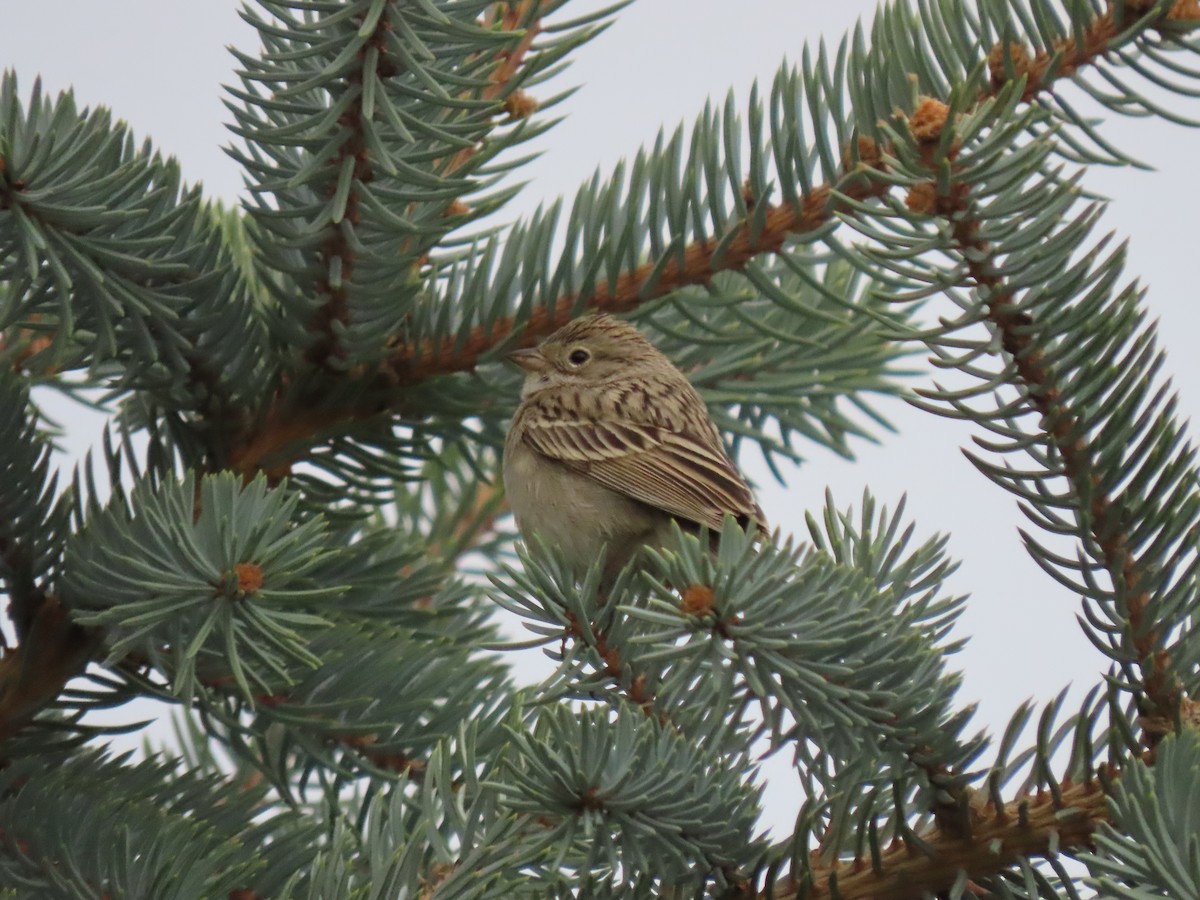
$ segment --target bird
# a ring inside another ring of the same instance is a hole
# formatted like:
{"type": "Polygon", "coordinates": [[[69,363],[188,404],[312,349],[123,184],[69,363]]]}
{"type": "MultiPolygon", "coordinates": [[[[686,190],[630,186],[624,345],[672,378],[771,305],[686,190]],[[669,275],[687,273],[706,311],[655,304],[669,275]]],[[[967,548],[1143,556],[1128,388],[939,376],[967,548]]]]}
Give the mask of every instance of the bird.
{"type": "Polygon", "coordinates": [[[703,400],[686,376],[632,324],[603,312],[579,318],[558,329],[538,347],[516,350],[509,357],[526,372],[520,403],[507,433],[503,459],[503,482],[519,532],[530,546],[534,535],[556,551],[580,579],[603,552],[602,591],[643,548],[668,548],[676,521],[685,532],[698,532],[703,525],[715,538],[730,513],[741,527],[756,526],[761,535],[767,535],[766,519],[751,488],[730,457],[703,400]]]}

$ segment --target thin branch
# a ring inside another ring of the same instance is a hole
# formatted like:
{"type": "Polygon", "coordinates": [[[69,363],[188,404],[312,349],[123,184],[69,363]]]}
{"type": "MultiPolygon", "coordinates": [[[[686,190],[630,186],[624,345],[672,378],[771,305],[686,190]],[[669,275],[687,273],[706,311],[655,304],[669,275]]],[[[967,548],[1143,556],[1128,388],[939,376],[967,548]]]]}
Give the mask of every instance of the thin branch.
{"type": "MultiPolygon", "coordinates": [[[[1105,527],[1107,523],[1124,522],[1127,517],[1113,514],[1125,506],[1122,494],[1107,495],[1096,488],[1102,482],[1095,468],[1095,455],[1087,435],[1093,433],[1093,426],[1066,402],[1058,375],[1045,365],[1043,354],[1035,349],[1034,330],[1038,323],[1014,301],[1014,291],[994,272],[994,250],[978,236],[981,223],[971,212],[969,186],[959,182],[938,212],[946,216],[968,278],[987,299],[988,320],[999,333],[1003,350],[1024,389],[1029,404],[1037,411],[1045,441],[1055,448],[1062,460],[1064,473],[1073,485],[1082,486],[1091,499],[1087,510],[1089,534],[1103,554],[1104,564],[1114,583],[1125,585],[1129,629],[1149,706],[1145,714],[1171,717],[1180,700],[1180,685],[1168,677],[1170,657],[1162,645],[1164,634],[1152,625],[1151,594],[1144,585],[1156,581],[1151,564],[1131,553],[1129,536],[1125,527],[1105,527]]],[[[1158,740],[1150,733],[1146,736],[1152,745],[1158,740]]]]}
{"type": "MultiPolygon", "coordinates": [[[[708,283],[717,273],[742,270],[754,257],[779,251],[787,240],[818,231],[836,214],[849,211],[850,203],[834,199],[831,184],[817,186],[798,205],[782,204],[771,206],[760,229],[747,220],[740,225],[717,262],[714,254],[726,236],[695,242],[687,247],[680,258],[673,258],[660,266],[658,260],[649,260],[612,282],[602,281],[589,296],[563,295],[553,305],[535,308],[523,323],[516,317],[507,317],[490,324],[476,327],[465,340],[451,337],[439,342],[427,340],[399,348],[389,359],[389,366],[398,384],[415,384],[432,377],[474,370],[483,356],[508,340],[519,327],[521,336],[516,346],[531,346],[571,320],[579,307],[613,313],[626,313],[649,301],[667,295],[683,287],[708,283]]],[[[891,187],[886,182],[865,176],[841,190],[851,201],[860,202],[883,194],[891,187]]]]}
{"type": "Polygon", "coordinates": [[[655,696],[648,686],[648,680],[645,674],[637,674],[631,671],[622,657],[619,649],[609,644],[607,634],[591,622],[589,629],[584,629],[574,615],[567,612],[568,626],[564,630],[563,639],[582,642],[596,654],[603,664],[602,672],[611,679],[620,692],[643,711],[647,716],[654,716],[665,723],[670,720],[663,712],[655,710],[655,696]]]}
{"type": "MultiPolygon", "coordinates": [[[[1115,6],[1111,4],[1076,36],[1054,41],[1049,48],[1030,55],[1023,44],[994,45],[988,59],[994,89],[981,95],[981,100],[991,95],[1008,80],[1003,57],[1008,56],[1014,76],[1027,78],[1021,101],[1030,102],[1038,95],[1048,90],[1053,82],[1074,76],[1084,67],[1109,52],[1111,43],[1138,17],[1151,12],[1159,0],[1124,0],[1124,20],[1119,21],[1115,6]]],[[[1160,22],[1175,22],[1190,26],[1200,15],[1200,7],[1195,0],[1177,0],[1170,8],[1147,20],[1144,27],[1151,30],[1160,22]]]]}
{"type": "Polygon", "coordinates": [[[502,484],[497,481],[481,484],[465,509],[459,510],[451,533],[445,541],[431,540],[427,548],[427,556],[431,559],[444,561],[447,565],[453,565],[464,555],[472,551],[480,541],[494,532],[495,522],[509,511],[502,484]]]}
{"type": "MultiPolygon", "coordinates": [[[[428,765],[423,759],[398,751],[378,748],[380,737],[374,734],[350,733],[334,729],[324,730],[319,726],[324,717],[319,717],[307,724],[296,726],[300,730],[312,732],[328,743],[340,746],[358,755],[380,769],[407,775],[410,779],[419,781],[423,778],[428,765]]],[[[280,692],[271,694],[259,694],[254,699],[256,706],[267,709],[288,705],[290,717],[304,711],[303,704],[295,703],[289,694],[280,692]]],[[[208,690],[223,695],[242,696],[230,690],[236,686],[232,675],[220,675],[202,680],[201,685],[208,690]]],[[[150,684],[145,674],[126,666],[126,673],[147,685],[151,693],[166,693],[166,687],[156,684],[150,684]]],[[[335,726],[339,724],[335,718],[328,718],[329,724],[335,726]]]]}
{"type": "Polygon", "coordinates": [[[920,847],[898,842],[881,854],[875,866],[866,858],[830,865],[813,862],[811,884],[779,883],[767,896],[785,900],[908,900],[949,890],[963,870],[976,880],[1001,874],[1022,859],[1091,847],[1091,836],[1098,826],[1111,821],[1105,792],[1094,782],[1077,785],[1063,785],[1060,802],[1049,794],[1015,799],[997,810],[991,803],[976,810],[970,838],[950,834],[935,826],[919,836],[920,847]]]}
{"type": "MultiPolygon", "coordinates": [[[[308,328],[319,337],[304,353],[305,362],[314,367],[323,369],[332,360],[344,358],[345,353],[337,334],[350,318],[348,284],[352,283],[355,264],[354,241],[344,228],[331,222],[326,228],[326,238],[319,243],[317,273],[329,273],[334,263],[341,273],[340,284],[332,285],[324,274],[318,275],[313,287],[315,295],[326,298],[313,315],[308,328]]],[[[495,15],[502,6],[501,27],[507,31],[516,31],[526,22],[525,31],[515,48],[497,51],[497,65],[488,84],[479,94],[479,100],[492,101],[504,95],[541,30],[538,16],[541,0],[522,0],[512,4],[497,4],[489,14],[495,15]]],[[[353,184],[366,184],[375,179],[374,166],[364,124],[364,94],[359,96],[338,119],[347,133],[337,152],[328,162],[327,193],[333,194],[348,159],[353,159],[353,184]]],[[[375,27],[359,52],[359,59],[364,62],[372,57],[368,50],[375,50],[376,75],[387,77],[399,69],[397,63],[388,53],[388,34],[393,27],[387,15],[378,17],[375,27]]],[[[466,147],[444,160],[441,176],[447,177],[463,167],[476,153],[477,147],[466,147]]],[[[347,195],[343,217],[352,227],[361,220],[362,193],[352,187],[347,195]]],[[[351,91],[365,79],[360,71],[351,75],[346,88],[351,91]]],[[[356,17],[363,22],[368,14],[365,10],[356,17]]]]}
{"type": "MultiPolygon", "coordinates": [[[[487,101],[497,100],[509,93],[511,83],[523,65],[534,41],[541,32],[541,8],[543,0],[520,0],[514,3],[496,3],[489,11],[484,24],[492,24],[499,13],[502,31],[515,32],[523,28],[525,32],[515,48],[497,51],[498,66],[490,77],[490,83],[480,94],[480,99],[487,101]]],[[[450,175],[464,167],[479,149],[477,145],[463,148],[450,158],[445,170],[445,175],[450,175]]],[[[516,118],[517,108],[510,108],[508,112],[516,118]]],[[[533,110],[524,107],[526,116],[533,110]]]]}
{"type": "MultiPolygon", "coordinates": [[[[315,296],[325,298],[315,311],[308,325],[309,330],[319,336],[304,354],[305,362],[317,368],[325,367],[333,360],[344,358],[346,352],[338,336],[339,328],[349,322],[349,298],[347,285],[352,282],[355,264],[354,242],[338,222],[328,221],[324,229],[324,237],[318,242],[316,276],[312,289],[315,296]],[[340,271],[341,277],[337,286],[331,283],[327,275],[335,268],[340,271]]],[[[353,184],[362,184],[374,180],[374,167],[364,124],[364,92],[359,91],[359,96],[339,117],[338,124],[345,130],[345,136],[336,153],[329,160],[325,168],[326,193],[333,197],[347,160],[353,160],[353,184]]],[[[396,70],[396,63],[387,53],[388,33],[392,27],[387,15],[378,17],[370,36],[365,39],[357,59],[364,64],[371,58],[368,49],[376,50],[374,74],[385,77],[396,70]]],[[[347,194],[342,218],[352,226],[360,221],[361,193],[352,186],[347,194]]],[[[357,90],[364,80],[363,72],[354,72],[346,79],[346,90],[357,90]]],[[[369,14],[365,9],[355,17],[361,24],[369,14]]],[[[337,97],[331,97],[331,105],[337,106],[337,97]]]]}
{"type": "Polygon", "coordinates": [[[405,775],[412,781],[422,781],[428,765],[425,760],[401,752],[372,749],[378,740],[373,736],[334,735],[333,739],[342,745],[355,751],[378,768],[405,775]]]}

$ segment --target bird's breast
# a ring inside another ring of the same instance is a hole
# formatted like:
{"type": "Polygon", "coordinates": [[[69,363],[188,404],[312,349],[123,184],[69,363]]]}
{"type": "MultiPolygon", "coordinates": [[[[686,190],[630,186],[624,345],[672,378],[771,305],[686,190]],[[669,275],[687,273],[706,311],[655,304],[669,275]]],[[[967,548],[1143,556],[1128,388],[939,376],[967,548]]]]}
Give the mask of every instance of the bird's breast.
{"type": "Polygon", "coordinates": [[[602,485],[590,478],[536,452],[519,440],[510,441],[506,447],[503,467],[506,492],[520,533],[529,542],[535,533],[551,547],[556,549],[575,570],[581,572],[593,563],[607,544],[610,556],[627,554],[626,546],[632,541],[643,541],[647,532],[665,515],[602,485]]]}

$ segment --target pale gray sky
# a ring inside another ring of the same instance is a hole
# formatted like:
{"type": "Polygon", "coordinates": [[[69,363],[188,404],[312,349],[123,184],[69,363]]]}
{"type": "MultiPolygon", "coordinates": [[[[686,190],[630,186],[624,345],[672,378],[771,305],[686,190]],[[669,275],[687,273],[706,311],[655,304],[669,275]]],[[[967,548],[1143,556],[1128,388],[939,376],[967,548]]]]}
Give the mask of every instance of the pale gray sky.
{"type": "MultiPolygon", "coordinates": [[[[972,640],[956,662],[966,673],[962,701],[980,701],[980,722],[1000,726],[1023,699],[1049,697],[1072,680],[1080,697],[1106,667],[1074,622],[1079,601],[1042,574],[1019,545],[1016,528],[1023,522],[1012,499],[978,474],[959,452],[972,438],[969,427],[893,403],[880,406],[901,432],[878,446],[861,443],[853,465],[815,447],[782,489],[763,471],[756,472],[768,517],[785,529],[804,533],[803,512],[820,510],[828,486],[841,506],[859,503],[864,485],[891,507],[905,492],[919,538],[940,531],[950,534],[950,553],[963,564],[950,583],[953,591],[972,595],[959,629],[972,640]]],[[[768,82],[783,57],[798,60],[804,44],[823,38],[834,46],[860,15],[869,22],[876,4],[859,0],[830,3],[796,0],[641,0],[620,14],[616,25],[576,55],[574,64],[559,83],[583,87],[556,111],[570,117],[537,143],[545,155],[522,173],[533,182],[511,207],[513,215],[532,209],[539,200],[574,191],[580,182],[653,140],[658,127],[694,118],[709,96],[720,102],[731,85],[744,100],[755,77],[768,82]]],[[[239,169],[219,148],[229,141],[220,85],[234,81],[227,43],[253,52],[257,40],[231,0],[41,0],[7,5],[0,34],[0,68],[16,68],[26,95],[38,73],[52,92],[73,85],[82,104],[107,105],[159,148],[180,158],[185,176],[228,200],[240,192],[239,169]]],[[[1110,120],[1103,134],[1161,171],[1093,171],[1083,184],[1114,199],[1103,226],[1132,239],[1130,271],[1151,286],[1147,303],[1160,322],[1184,416],[1193,417],[1200,403],[1195,302],[1194,211],[1200,203],[1193,165],[1200,143],[1196,132],[1160,121],[1110,120]]],[[[1167,106],[1200,117],[1200,104],[1171,99],[1167,106]]],[[[786,806],[776,806],[772,819],[790,825],[786,806]]],[[[1064,95],[1084,107],[1081,91],[1066,85],[1064,95]]],[[[595,0],[578,0],[569,10],[596,8],[595,0]]],[[[84,440],[96,436],[90,423],[84,440]]]]}

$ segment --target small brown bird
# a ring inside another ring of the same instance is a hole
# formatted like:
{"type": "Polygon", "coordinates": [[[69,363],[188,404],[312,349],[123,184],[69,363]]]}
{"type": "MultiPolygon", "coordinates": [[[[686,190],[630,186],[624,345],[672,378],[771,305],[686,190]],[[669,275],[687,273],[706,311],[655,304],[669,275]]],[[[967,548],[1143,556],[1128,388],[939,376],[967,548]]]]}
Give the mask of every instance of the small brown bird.
{"type": "Polygon", "coordinates": [[[520,532],[527,540],[536,533],[581,575],[608,546],[602,584],[609,585],[624,565],[643,547],[662,547],[670,540],[672,519],[688,530],[703,525],[718,533],[728,512],[744,527],[753,521],[765,535],[765,518],[749,486],[729,457],[703,401],[686,377],[632,325],[602,313],[573,321],[550,336],[539,348],[518,350],[510,357],[527,372],[520,405],[508,431],[503,463],[505,488],[520,532]]]}

